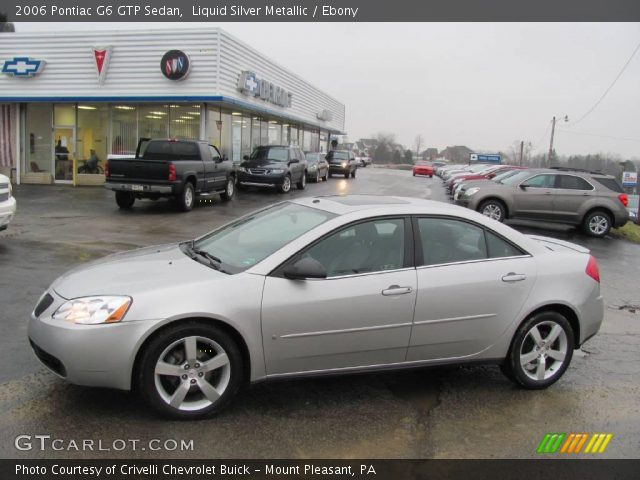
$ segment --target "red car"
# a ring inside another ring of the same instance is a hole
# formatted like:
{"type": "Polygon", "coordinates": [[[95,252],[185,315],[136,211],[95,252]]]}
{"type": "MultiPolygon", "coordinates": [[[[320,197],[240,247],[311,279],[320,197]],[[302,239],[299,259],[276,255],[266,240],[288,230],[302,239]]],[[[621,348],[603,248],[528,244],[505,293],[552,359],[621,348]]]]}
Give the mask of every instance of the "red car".
{"type": "Polygon", "coordinates": [[[420,175],[424,176],[428,176],[432,178],[434,174],[434,168],[432,165],[426,164],[417,164],[419,165],[414,165],[413,170],[413,176],[420,175]]]}

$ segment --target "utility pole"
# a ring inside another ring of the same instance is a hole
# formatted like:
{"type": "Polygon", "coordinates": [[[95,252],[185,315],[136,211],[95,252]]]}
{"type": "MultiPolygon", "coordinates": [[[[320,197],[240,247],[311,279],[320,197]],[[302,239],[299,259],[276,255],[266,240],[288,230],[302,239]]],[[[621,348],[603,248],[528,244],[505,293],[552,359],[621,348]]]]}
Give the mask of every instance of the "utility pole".
{"type": "Polygon", "coordinates": [[[524,165],[523,164],[523,153],[524,141],[521,141],[520,146],[520,166],[524,165]]]}
{"type": "Polygon", "coordinates": [[[554,116],[552,120],[552,126],[549,150],[547,164],[548,162],[548,167],[551,167],[551,161],[553,150],[553,145],[555,129],[556,121],[556,117],[554,116]]]}

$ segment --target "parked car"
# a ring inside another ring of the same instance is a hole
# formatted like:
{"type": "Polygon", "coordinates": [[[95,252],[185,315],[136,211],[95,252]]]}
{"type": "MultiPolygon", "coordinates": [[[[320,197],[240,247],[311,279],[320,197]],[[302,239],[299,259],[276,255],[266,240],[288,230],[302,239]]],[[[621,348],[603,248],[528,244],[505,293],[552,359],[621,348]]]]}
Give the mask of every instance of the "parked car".
{"type": "Polygon", "coordinates": [[[268,146],[259,146],[255,148],[250,156],[245,156],[243,161],[237,169],[238,173],[238,184],[241,189],[249,186],[264,187],[274,187],[281,193],[288,193],[291,189],[292,185],[296,184],[297,188],[302,190],[306,187],[307,173],[307,163],[305,155],[301,149],[297,146],[272,145],[268,146]]]}
{"type": "Polygon", "coordinates": [[[368,156],[356,156],[356,161],[359,167],[365,167],[371,164],[372,162],[371,158],[368,156]]]}
{"type": "Polygon", "coordinates": [[[325,158],[328,162],[329,166],[329,177],[331,177],[335,174],[344,175],[345,178],[355,178],[358,165],[355,158],[352,153],[346,150],[333,150],[328,152],[325,158]]]}
{"type": "Polygon", "coordinates": [[[28,337],[35,353],[45,366],[73,384],[129,390],[135,388],[150,406],[169,417],[188,419],[213,414],[228,405],[244,383],[306,376],[473,362],[498,363],[511,381],[526,389],[544,389],[560,379],[571,362],[573,351],[598,332],[604,315],[597,263],[585,248],[565,241],[523,234],[470,210],[438,202],[410,198],[367,196],[335,196],[298,199],[273,205],[236,220],[195,240],[116,254],[72,270],[52,283],[37,303],[28,323],[28,337]]]}
{"type": "Polygon", "coordinates": [[[413,166],[412,172],[413,176],[421,175],[422,176],[427,176],[432,178],[434,174],[434,168],[432,164],[425,162],[419,162],[413,166]]]}
{"type": "Polygon", "coordinates": [[[230,200],[235,195],[235,172],[231,162],[219,152],[217,148],[203,141],[141,138],[138,144],[135,157],[110,157],[105,166],[106,188],[114,191],[117,205],[122,209],[131,209],[136,199],[145,198],[155,200],[162,197],[172,197],[176,199],[179,207],[183,212],[193,209],[197,195],[219,194],[224,201],[230,200]]]}
{"type": "Polygon", "coordinates": [[[473,173],[478,172],[489,167],[485,164],[473,164],[446,170],[442,176],[443,183],[453,176],[458,174],[469,173],[473,173]]]}
{"type": "Polygon", "coordinates": [[[533,169],[522,171],[499,183],[492,183],[467,189],[455,202],[499,221],[503,221],[508,218],[517,218],[531,220],[539,220],[581,226],[588,235],[596,237],[604,237],[609,232],[610,228],[623,226],[628,220],[629,214],[627,210],[628,196],[614,177],[600,173],[569,169],[533,169]]]}
{"type": "Polygon", "coordinates": [[[327,182],[329,167],[325,157],[325,153],[305,152],[305,156],[307,161],[307,180],[318,183],[321,179],[327,182]]]}
{"type": "Polygon", "coordinates": [[[474,180],[491,179],[505,172],[515,170],[523,170],[525,167],[507,165],[500,165],[498,166],[488,167],[487,169],[474,173],[467,173],[456,175],[447,181],[447,193],[453,195],[455,188],[461,183],[474,180]]]}
{"type": "Polygon", "coordinates": [[[458,184],[455,189],[454,194],[453,200],[456,201],[467,189],[475,187],[480,187],[488,182],[493,182],[500,183],[510,177],[518,173],[522,169],[518,169],[514,170],[508,170],[499,174],[494,177],[490,179],[485,178],[473,180],[466,180],[458,184]]]}
{"type": "Polygon", "coordinates": [[[7,176],[0,174],[0,231],[7,229],[15,214],[16,210],[16,201],[12,194],[12,188],[10,180],[7,176]]]}

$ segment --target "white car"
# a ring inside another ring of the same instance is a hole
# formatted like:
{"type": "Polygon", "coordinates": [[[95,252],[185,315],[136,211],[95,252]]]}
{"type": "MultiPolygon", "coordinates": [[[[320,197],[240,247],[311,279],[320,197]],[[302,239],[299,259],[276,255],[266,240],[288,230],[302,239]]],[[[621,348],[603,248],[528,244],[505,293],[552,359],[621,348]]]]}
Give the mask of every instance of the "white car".
{"type": "Polygon", "coordinates": [[[0,175],[0,231],[5,230],[12,220],[16,210],[16,201],[12,194],[12,189],[10,179],[4,175],[0,175]]]}

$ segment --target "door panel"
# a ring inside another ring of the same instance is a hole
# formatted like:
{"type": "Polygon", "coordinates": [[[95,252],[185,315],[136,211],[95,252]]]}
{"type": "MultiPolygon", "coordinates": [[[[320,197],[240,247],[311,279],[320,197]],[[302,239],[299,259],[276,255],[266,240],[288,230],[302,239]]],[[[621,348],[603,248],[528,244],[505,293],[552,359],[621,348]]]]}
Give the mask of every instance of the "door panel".
{"type": "Polygon", "coordinates": [[[418,268],[418,291],[416,309],[407,360],[423,360],[469,356],[480,352],[493,344],[518,315],[534,284],[536,273],[534,260],[530,257],[494,259],[484,261],[418,268]],[[524,280],[514,276],[514,281],[509,281],[508,273],[524,275],[524,280]]]}
{"type": "Polygon", "coordinates": [[[263,340],[268,374],[286,373],[383,364],[405,361],[416,299],[416,273],[414,269],[321,280],[292,280],[268,276],[265,284],[262,312],[263,340]],[[395,286],[410,287],[395,295],[381,292],[395,286]]]}
{"type": "Polygon", "coordinates": [[[522,184],[530,185],[523,189],[519,186],[514,187],[513,198],[514,200],[515,216],[522,218],[537,219],[553,219],[553,213],[554,179],[555,175],[551,174],[541,174],[525,180],[522,184]]]}

